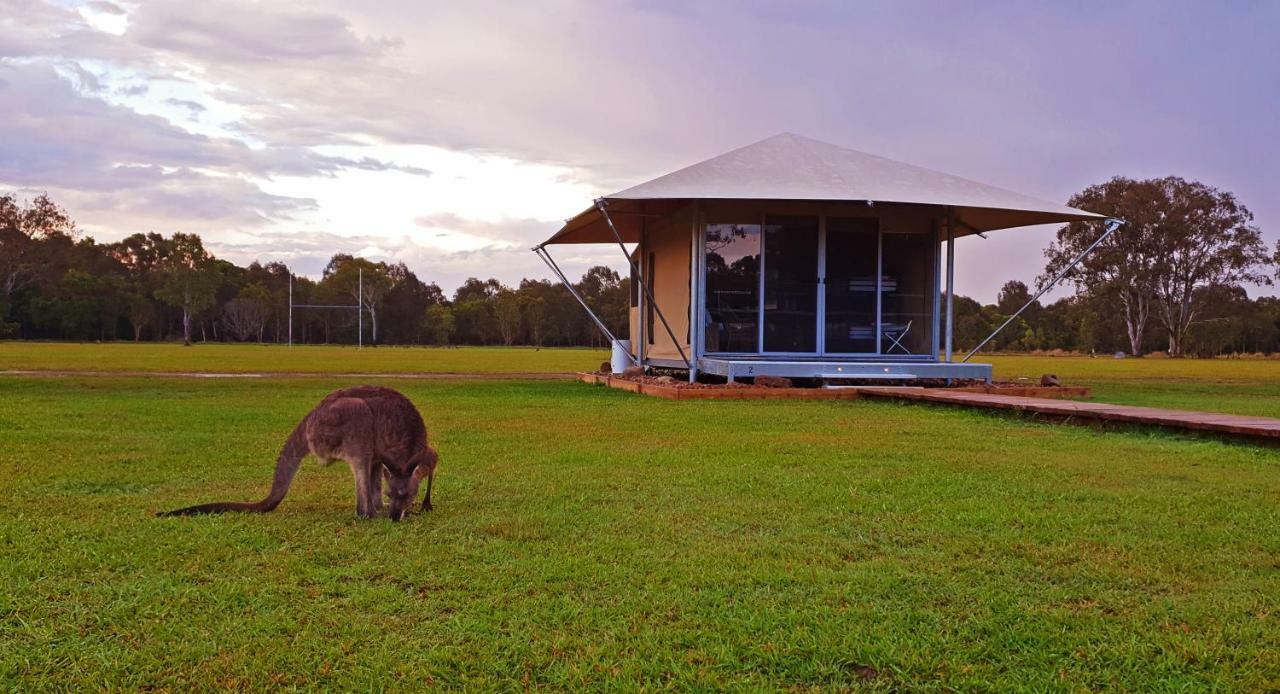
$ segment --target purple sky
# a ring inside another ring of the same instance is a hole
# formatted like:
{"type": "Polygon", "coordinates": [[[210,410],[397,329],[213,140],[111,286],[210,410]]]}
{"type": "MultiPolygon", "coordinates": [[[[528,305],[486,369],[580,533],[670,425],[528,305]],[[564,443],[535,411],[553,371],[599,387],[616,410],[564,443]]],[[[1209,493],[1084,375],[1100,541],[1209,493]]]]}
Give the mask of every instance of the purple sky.
{"type": "MultiPolygon", "coordinates": [[[[1273,245],[1280,229],[1280,3],[1121,3],[603,2],[516,3],[148,1],[144,2],[0,0],[0,189],[51,193],[93,236],[106,241],[137,231],[198,231],[218,254],[236,261],[285,260],[301,272],[315,274],[333,251],[348,251],[405,261],[421,276],[450,290],[469,274],[508,281],[547,274],[528,248],[601,195],[785,130],[1058,201],[1111,176],[1182,175],[1237,193],[1273,245]]],[[[1052,227],[961,240],[957,290],[989,301],[1006,278],[1035,279],[1052,227]]],[[[564,254],[571,274],[601,260],[619,266],[616,250],[583,247],[564,254]]]]}

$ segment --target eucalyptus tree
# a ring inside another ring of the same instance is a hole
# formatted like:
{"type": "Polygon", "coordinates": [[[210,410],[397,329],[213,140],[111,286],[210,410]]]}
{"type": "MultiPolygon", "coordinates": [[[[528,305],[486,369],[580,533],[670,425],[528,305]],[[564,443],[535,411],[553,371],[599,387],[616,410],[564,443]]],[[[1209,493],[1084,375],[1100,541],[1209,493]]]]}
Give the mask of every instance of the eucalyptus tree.
{"type": "Polygon", "coordinates": [[[390,274],[390,267],[384,262],[377,262],[348,254],[340,253],[333,256],[324,270],[322,282],[342,289],[360,304],[362,310],[368,313],[371,321],[371,342],[376,344],[379,338],[378,321],[378,312],[393,283],[390,274]]]}
{"type": "Polygon", "coordinates": [[[199,236],[194,234],[176,233],[168,241],[166,253],[159,262],[160,281],[155,296],[163,302],[181,310],[184,345],[191,345],[192,317],[214,306],[221,280],[217,266],[212,255],[205,249],[199,236]]]}
{"type": "MultiPolygon", "coordinates": [[[[1105,183],[1091,186],[1068,200],[1069,205],[1125,220],[1126,224],[1100,245],[1067,276],[1081,294],[1113,296],[1118,301],[1132,354],[1142,353],[1144,332],[1152,315],[1167,332],[1169,353],[1180,356],[1188,329],[1202,314],[1201,289],[1213,285],[1231,285],[1245,282],[1270,283],[1263,269],[1269,262],[1259,229],[1252,224],[1252,214],[1230,193],[1176,177],[1142,180],[1116,177],[1105,183]]],[[[1059,230],[1055,241],[1046,251],[1045,277],[1056,274],[1100,235],[1100,224],[1091,222],[1072,222],[1059,230]]]]}

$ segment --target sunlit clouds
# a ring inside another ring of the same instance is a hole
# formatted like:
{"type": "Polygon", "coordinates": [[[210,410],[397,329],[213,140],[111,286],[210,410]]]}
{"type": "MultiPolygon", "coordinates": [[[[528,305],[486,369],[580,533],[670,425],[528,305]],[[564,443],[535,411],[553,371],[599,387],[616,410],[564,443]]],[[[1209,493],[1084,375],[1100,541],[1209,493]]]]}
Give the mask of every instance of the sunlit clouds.
{"type": "MultiPolygon", "coordinates": [[[[779,132],[790,131],[1058,201],[1111,175],[1183,175],[1238,192],[1269,236],[1280,217],[1274,197],[1280,153],[1278,50],[1266,29],[1280,24],[1280,8],[1137,6],[1078,9],[1066,6],[826,3],[607,1],[348,2],[0,0],[0,190],[48,193],[66,207],[87,232],[105,241],[139,231],[197,231],[214,252],[235,261],[280,260],[313,275],[335,251],[407,263],[448,289],[472,274],[512,282],[546,273],[528,249],[600,196],[779,132]]],[[[1006,278],[1034,279],[1053,228],[1008,233],[958,247],[961,291],[989,298],[1006,278]]],[[[621,266],[616,248],[565,248],[566,268],[572,275],[599,261],[621,266]]]]}

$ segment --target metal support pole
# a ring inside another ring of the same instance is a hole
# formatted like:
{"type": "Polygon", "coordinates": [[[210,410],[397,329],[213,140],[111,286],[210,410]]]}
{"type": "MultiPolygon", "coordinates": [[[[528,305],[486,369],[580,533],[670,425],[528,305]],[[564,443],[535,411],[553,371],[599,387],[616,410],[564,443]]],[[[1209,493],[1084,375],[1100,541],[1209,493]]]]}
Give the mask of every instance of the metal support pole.
{"type": "Polygon", "coordinates": [[[943,321],[942,293],[943,287],[941,274],[942,268],[941,226],[935,218],[931,223],[932,241],[932,302],[930,334],[930,358],[936,360],[942,349],[943,338],[942,334],[944,330],[943,321]]]}
{"type": "MultiPolygon", "coordinates": [[[[596,315],[556,264],[544,247],[540,246],[531,249],[546,264],[583,308],[598,328],[607,338],[611,347],[617,341],[614,335],[596,315]]],[[[628,351],[628,356],[635,365],[639,365],[639,361],[628,351]]]]}
{"type": "Polygon", "coordinates": [[[949,208],[947,226],[947,271],[945,341],[945,361],[949,363],[953,358],[954,314],[954,284],[955,262],[954,241],[955,215],[954,208],[949,208]]]}
{"type": "Polygon", "coordinates": [[[1060,281],[1080,262],[1099,245],[1108,238],[1125,223],[1123,220],[1111,218],[1105,221],[1105,232],[1096,240],[1069,263],[1060,273],[1047,283],[1027,302],[1012,315],[992,333],[980,343],[962,359],[960,363],[965,363],[975,354],[1005,328],[1015,320],[1020,314],[1060,281]]]}
{"type": "MultiPolygon", "coordinates": [[[[637,286],[637,306],[636,333],[633,337],[632,347],[639,364],[643,366],[645,360],[650,333],[647,317],[646,299],[640,289],[639,272],[628,272],[637,286]]],[[[645,261],[644,254],[645,250],[643,221],[640,239],[632,259],[638,258],[637,262],[630,265],[631,269],[637,266],[643,271],[645,261]]]]}
{"type": "MultiPolygon", "coordinates": [[[[604,198],[598,198],[595,205],[602,213],[623,254],[631,265],[638,282],[643,290],[645,296],[660,319],[666,331],[687,367],[693,369],[692,363],[684,351],[660,308],[655,300],[649,287],[644,281],[640,271],[636,266],[633,258],[627,253],[625,245],[608,212],[604,198]]],[[[643,314],[640,320],[644,320],[643,314]]]]}
{"type": "Polygon", "coordinates": [[[697,368],[699,351],[696,330],[698,310],[696,299],[699,281],[698,272],[698,246],[701,240],[697,224],[698,214],[696,208],[691,208],[691,215],[690,276],[689,309],[689,337],[693,364],[688,371],[688,381],[696,384],[698,372],[697,368]]]}
{"type": "Polygon", "coordinates": [[[362,268],[358,268],[358,293],[357,302],[358,324],[358,348],[362,348],[363,332],[363,288],[362,277],[363,273],[362,268]]]}
{"type": "Polygon", "coordinates": [[[288,275],[288,345],[291,349],[293,342],[293,284],[291,270],[288,275]]]}

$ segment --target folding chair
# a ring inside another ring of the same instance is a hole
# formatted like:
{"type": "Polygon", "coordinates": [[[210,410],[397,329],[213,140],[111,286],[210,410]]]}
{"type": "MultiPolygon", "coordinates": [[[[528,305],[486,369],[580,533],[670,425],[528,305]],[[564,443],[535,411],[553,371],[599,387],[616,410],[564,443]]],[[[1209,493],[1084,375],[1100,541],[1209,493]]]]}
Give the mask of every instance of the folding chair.
{"type": "Polygon", "coordinates": [[[913,325],[913,320],[909,320],[905,325],[894,325],[886,326],[882,331],[883,336],[888,339],[893,343],[889,348],[885,350],[885,354],[890,354],[895,346],[908,355],[913,353],[901,343],[913,325]]]}

